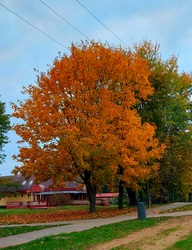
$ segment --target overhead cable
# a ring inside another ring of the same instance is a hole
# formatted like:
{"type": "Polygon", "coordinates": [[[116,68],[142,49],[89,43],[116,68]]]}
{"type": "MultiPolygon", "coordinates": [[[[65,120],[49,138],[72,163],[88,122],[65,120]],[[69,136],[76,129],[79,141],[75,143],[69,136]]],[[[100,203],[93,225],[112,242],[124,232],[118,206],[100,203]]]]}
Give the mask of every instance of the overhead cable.
{"type": "Polygon", "coordinates": [[[78,32],[88,40],[90,40],[87,36],[82,33],[82,32],[73,25],[62,16],[59,14],[53,9],[51,7],[41,0],[39,1],[43,4],[58,16],[64,21],[78,32]]]}
{"type": "Polygon", "coordinates": [[[111,33],[122,43],[127,47],[129,46],[120,38],[110,29],[98,18],[88,9],[78,0],[75,1],[78,3],[88,12],[100,23],[111,33]]]}
{"type": "Polygon", "coordinates": [[[0,5],[12,13],[16,16],[18,17],[25,22],[40,32],[55,42],[61,46],[68,50],[71,50],[63,44],[61,43],[51,36],[34,25],[22,17],[18,14],[13,11],[1,3],[0,4],[0,5]]]}

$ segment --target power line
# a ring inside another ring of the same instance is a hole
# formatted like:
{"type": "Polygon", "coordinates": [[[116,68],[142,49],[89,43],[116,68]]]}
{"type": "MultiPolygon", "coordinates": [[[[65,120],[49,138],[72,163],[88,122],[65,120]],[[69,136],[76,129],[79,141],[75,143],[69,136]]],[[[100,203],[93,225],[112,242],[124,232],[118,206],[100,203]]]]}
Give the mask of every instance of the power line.
{"type": "Polygon", "coordinates": [[[53,9],[44,2],[41,0],[39,1],[43,4],[49,9],[62,19],[64,21],[78,32],[88,40],[91,40],[85,35],[78,29],[68,21],[62,16],[59,14],[53,9]]]}
{"type": "Polygon", "coordinates": [[[0,3],[0,5],[9,11],[22,20],[37,30],[52,40],[61,46],[68,50],[71,50],[68,48],[64,45],[48,34],[37,27],[22,17],[18,14],[13,11],[4,5],[0,3]]]}
{"type": "Polygon", "coordinates": [[[122,40],[121,38],[120,38],[110,29],[98,18],[88,9],[78,0],[75,1],[78,3],[87,11],[100,23],[111,33],[122,43],[127,47],[129,46],[123,41],[122,40]]]}

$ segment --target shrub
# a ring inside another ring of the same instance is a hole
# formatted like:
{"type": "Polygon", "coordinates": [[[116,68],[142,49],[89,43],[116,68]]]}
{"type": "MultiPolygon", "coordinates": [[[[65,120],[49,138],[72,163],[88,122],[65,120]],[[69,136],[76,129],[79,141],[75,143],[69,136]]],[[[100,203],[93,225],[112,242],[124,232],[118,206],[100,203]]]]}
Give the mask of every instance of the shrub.
{"type": "Polygon", "coordinates": [[[57,206],[62,206],[69,205],[71,202],[71,198],[70,194],[55,194],[53,195],[52,195],[50,203],[52,204],[50,205],[57,206]]]}

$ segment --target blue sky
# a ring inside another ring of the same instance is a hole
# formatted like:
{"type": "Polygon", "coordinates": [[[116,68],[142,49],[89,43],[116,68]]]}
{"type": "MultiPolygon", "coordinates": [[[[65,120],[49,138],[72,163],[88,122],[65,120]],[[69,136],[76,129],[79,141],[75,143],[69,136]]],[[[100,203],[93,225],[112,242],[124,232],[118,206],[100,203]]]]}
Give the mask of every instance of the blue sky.
{"type": "MultiPolygon", "coordinates": [[[[0,0],[0,96],[0,100],[6,103],[6,112],[11,114],[12,110],[10,106],[10,102],[15,102],[19,99],[22,100],[25,96],[21,95],[22,87],[31,84],[35,84],[36,74],[33,69],[36,68],[41,72],[45,72],[59,52],[69,54],[68,48],[72,42],[77,42],[86,38],[81,34],[82,33],[91,40],[106,42],[113,45],[123,45],[117,38],[117,36],[126,44],[131,47],[133,43],[138,43],[145,39],[150,40],[154,43],[160,44],[160,51],[164,60],[173,54],[178,56],[179,71],[183,71],[190,72],[192,68],[191,62],[192,54],[192,0],[186,0],[107,0],[79,0],[84,6],[112,31],[116,34],[116,37],[75,0],[42,0],[46,4],[77,29],[72,28],[72,27],[49,9],[39,0],[28,1],[24,0],[0,0]],[[49,38],[2,6],[2,5],[19,15],[57,41],[56,42],[49,38]],[[61,46],[59,43],[63,44],[65,47],[61,46]]],[[[9,175],[14,167],[18,164],[12,159],[12,155],[19,153],[17,142],[18,138],[13,131],[8,133],[10,141],[4,148],[5,153],[7,156],[4,163],[0,167],[0,175],[9,175]]],[[[10,123],[16,122],[13,118],[10,123]]]]}

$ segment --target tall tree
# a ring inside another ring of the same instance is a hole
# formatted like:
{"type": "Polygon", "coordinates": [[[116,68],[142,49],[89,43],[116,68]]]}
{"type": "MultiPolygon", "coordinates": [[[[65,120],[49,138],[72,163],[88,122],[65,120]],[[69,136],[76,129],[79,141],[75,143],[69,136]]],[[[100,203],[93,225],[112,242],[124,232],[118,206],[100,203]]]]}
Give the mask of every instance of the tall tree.
{"type": "Polygon", "coordinates": [[[90,205],[90,212],[95,212],[95,199],[98,185],[104,185],[114,179],[121,164],[125,170],[127,182],[129,175],[142,177],[149,172],[149,167],[140,167],[149,158],[145,154],[155,157],[155,150],[159,156],[157,148],[157,140],[153,140],[154,127],[148,124],[141,125],[137,112],[132,108],[139,100],[146,99],[153,91],[148,79],[149,71],[145,61],[141,57],[123,49],[93,42],[77,45],[72,44],[70,56],[65,55],[61,58],[56,58],[53,65],[46,73],[42,73],[37,79],[37,85],[26,88],[24,92],[30,96],[27,100],[18,104],[13,104],[13,116],[23,119],[24,123],[15,125],[13,129],[22,138],[21,143],[27,142],[29,146],[22,146],[19,153],[15,158],[24,164],[20,167],[15,167],[14,173],[20,173],[25,176],[30,176],[34,175],[37,181],[52,179],[55,184],[61,185],[67,180],[72,181],[76,176],[80,176],[86,186],[90,205]],[[139,169],[135,166],[139,163],[137,148],[139,148],[141,161],[139,169]],[[133,150],[137,156],[137,164],[131,155],[133,150]],[[143,135],[147,135],[147,145],[145,138],[143,141],[143,135]],[[152,149],[155,144],[155,149],[152,149]]]}
{"type": "Polygon", "coordinates": [[[8,143],[8,139],[7,135],[6,135],[8,131],[10,128],[10,117],[7,113],[6,115],[5,104],[6,103],[0,102],[0,164],[2,163],[6,155],[3,152],[3,148],[6,143],[8,143]]]}
{"type": "Polygon", "coordinates": [[[137,107],[138,111],[142,118],[142,122],[152,122],[157,126],[156,136],[162,143],[162,141],[166,144],[166,148],[164,156],[161,160],[161,164],[159,170],[159,178],[156,176],[155,180],[160,182],[155,184],[156,188],[160,187],[160,197],[174,196],[174,194],[182,193],[186,186],[191,186],[192,182],[192,173],[191,169],[192,165],[191,144],[191,122],[192,116],[191,89],[192,75],[184,72],[179,73],[177,59],[175,56],[171,56],[168,60],[163,60],[159,52],[159,45],[154,45],[146,40],[143,43],[135,46],[136,52],[141,56],[146,59],[151,70],[149,80],[154,88],[154,94],[149,98],[151,100],[140,103],[137,107]],[[183,178],[187,174],[189,178],[183,178]]]}

